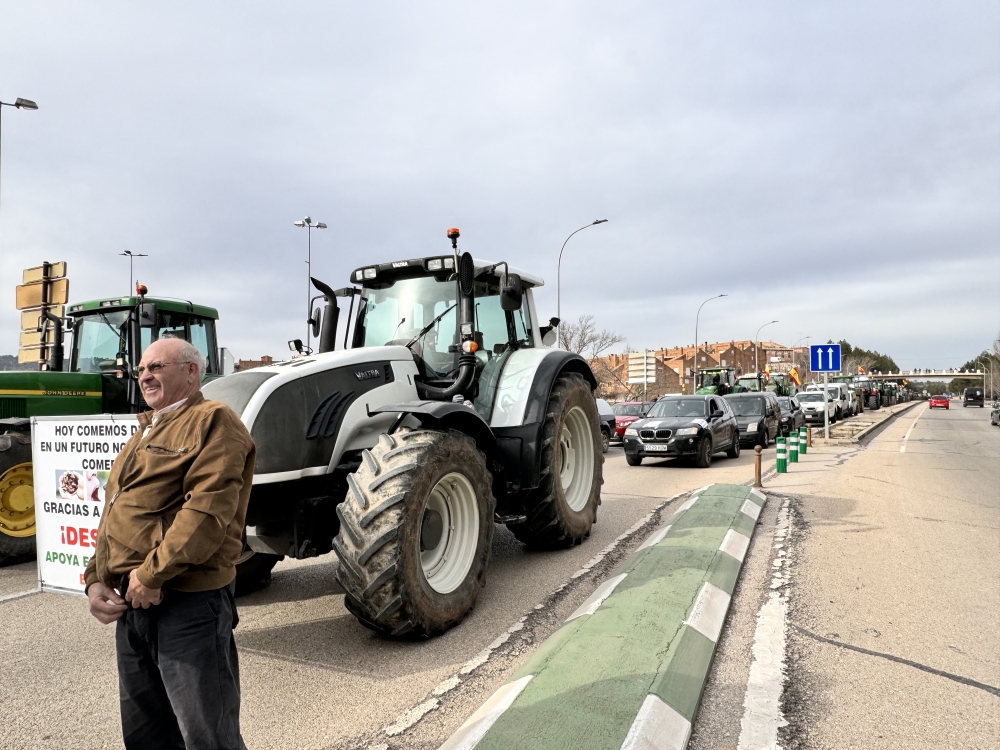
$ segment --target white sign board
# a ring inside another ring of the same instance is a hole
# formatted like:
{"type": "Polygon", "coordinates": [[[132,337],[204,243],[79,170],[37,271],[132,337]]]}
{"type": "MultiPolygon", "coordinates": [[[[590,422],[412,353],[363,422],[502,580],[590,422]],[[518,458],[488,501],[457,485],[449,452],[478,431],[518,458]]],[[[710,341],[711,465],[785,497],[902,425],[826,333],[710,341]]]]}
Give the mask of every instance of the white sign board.
{"type": "Polygon", "coordinates": [[[38,571],[40,589],[82,593],[85,587],[82,575],[94,551],[98,526],[105,507],[105,490],[112,463],[129,439],[138,429],[137,419],[131,415],[87,415],[89,416],[32,417],[32,455],[38,571]]]}

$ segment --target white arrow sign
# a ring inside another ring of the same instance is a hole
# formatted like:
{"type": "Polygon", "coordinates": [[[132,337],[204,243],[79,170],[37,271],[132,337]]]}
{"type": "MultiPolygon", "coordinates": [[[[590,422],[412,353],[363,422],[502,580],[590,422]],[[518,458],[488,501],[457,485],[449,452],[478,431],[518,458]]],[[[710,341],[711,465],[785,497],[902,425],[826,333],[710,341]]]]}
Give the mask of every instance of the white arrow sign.
{"type": "Polygon", "coordinates": [[[828,348],[828,368],[832,370],[833,368],[833,352],[834,352],[833,348],[828,348]]]}

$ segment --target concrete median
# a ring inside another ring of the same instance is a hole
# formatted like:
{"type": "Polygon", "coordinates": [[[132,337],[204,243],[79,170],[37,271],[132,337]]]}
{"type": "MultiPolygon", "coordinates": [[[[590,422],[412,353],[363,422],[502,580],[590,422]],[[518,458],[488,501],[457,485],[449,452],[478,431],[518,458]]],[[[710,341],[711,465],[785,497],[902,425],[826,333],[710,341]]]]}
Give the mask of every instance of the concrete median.
{"type": "Polygon", "coordinates": [[[526,749],[685,748],[729,605],[765,497],[759,491],[743,486],[716,484],[697,491],[606,580],[493,696],[442,746],[440,750],[497,750],[514,747],[526,749]]]}

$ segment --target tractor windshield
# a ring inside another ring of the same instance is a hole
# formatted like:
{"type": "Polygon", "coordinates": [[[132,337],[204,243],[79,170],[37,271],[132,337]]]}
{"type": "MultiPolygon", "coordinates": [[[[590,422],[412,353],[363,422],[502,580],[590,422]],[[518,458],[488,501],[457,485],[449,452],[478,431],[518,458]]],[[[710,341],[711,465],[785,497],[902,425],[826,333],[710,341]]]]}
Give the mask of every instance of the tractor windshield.
{"type": "Polygon", "coordinates": [[[128,309],[109,312],[100,312],[80,318],[74,331],[73,352],[71,367],[73,372],[98,373],[112,371],[119,369],[116,365],[117,353],[126,351],[126,338],[128,309]]]}
{"type": "MultiPolygon", "coordinates": [[[[460,341],[457,328],[458,314],[457,283],[450,281],[440,281],[431,276],[396,279],[389,287],[363,289],[355,336],[355,346],[372,347],[391,345],[409,346],[425,378],[447,378],[457,369],[458,353],[448,349],[460,341]]],[[[501,308],[498,284],[494,281],[478,280],[475,286],[476,337],[482,336],[477,356],[485,368],[497,357],[515,349],[531,346],[530,321],[526,304],[515,312],[506,312],[501,308]]]]}

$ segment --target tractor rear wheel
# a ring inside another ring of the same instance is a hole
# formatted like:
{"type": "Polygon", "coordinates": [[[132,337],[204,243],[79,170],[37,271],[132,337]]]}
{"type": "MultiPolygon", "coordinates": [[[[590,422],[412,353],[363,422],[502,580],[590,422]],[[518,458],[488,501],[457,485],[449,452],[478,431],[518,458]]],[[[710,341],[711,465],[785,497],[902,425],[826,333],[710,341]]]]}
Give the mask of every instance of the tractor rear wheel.
{"type": "Polygon", "coordinates": [[[568,373],[557,378],[550,395],[542,432],[539,486],[526,499],[526,521],[508,526],[514,535],[526,545],[537,548],[564,548],[578,544],[587,537],[596,518],[603,478],[603,456],[596,403],[589,384],[579,373],[568,373]]]}
{"type": "Polygon", "coordinates": [[[30,436],[15,432],[0,435],[0,563],[25,561],[35,555],[35,518],[30,436]]]}
{"type": "Polygon", "coordinates": [[[492,479],[484,456],[470,437],[457,431],[403,430],[392,435],[382,434],[376,446],[363,452],[361,467],[348,477],[348,496],[337,508],[341,528],[333,544],[340,562],[336,575],[345,592],[345,606],[367,628],[393,637],[424,638],[440,634],[459,623],[473,607],[484,582],[493,538],[495,501],[492,494],[492,479]]]}

